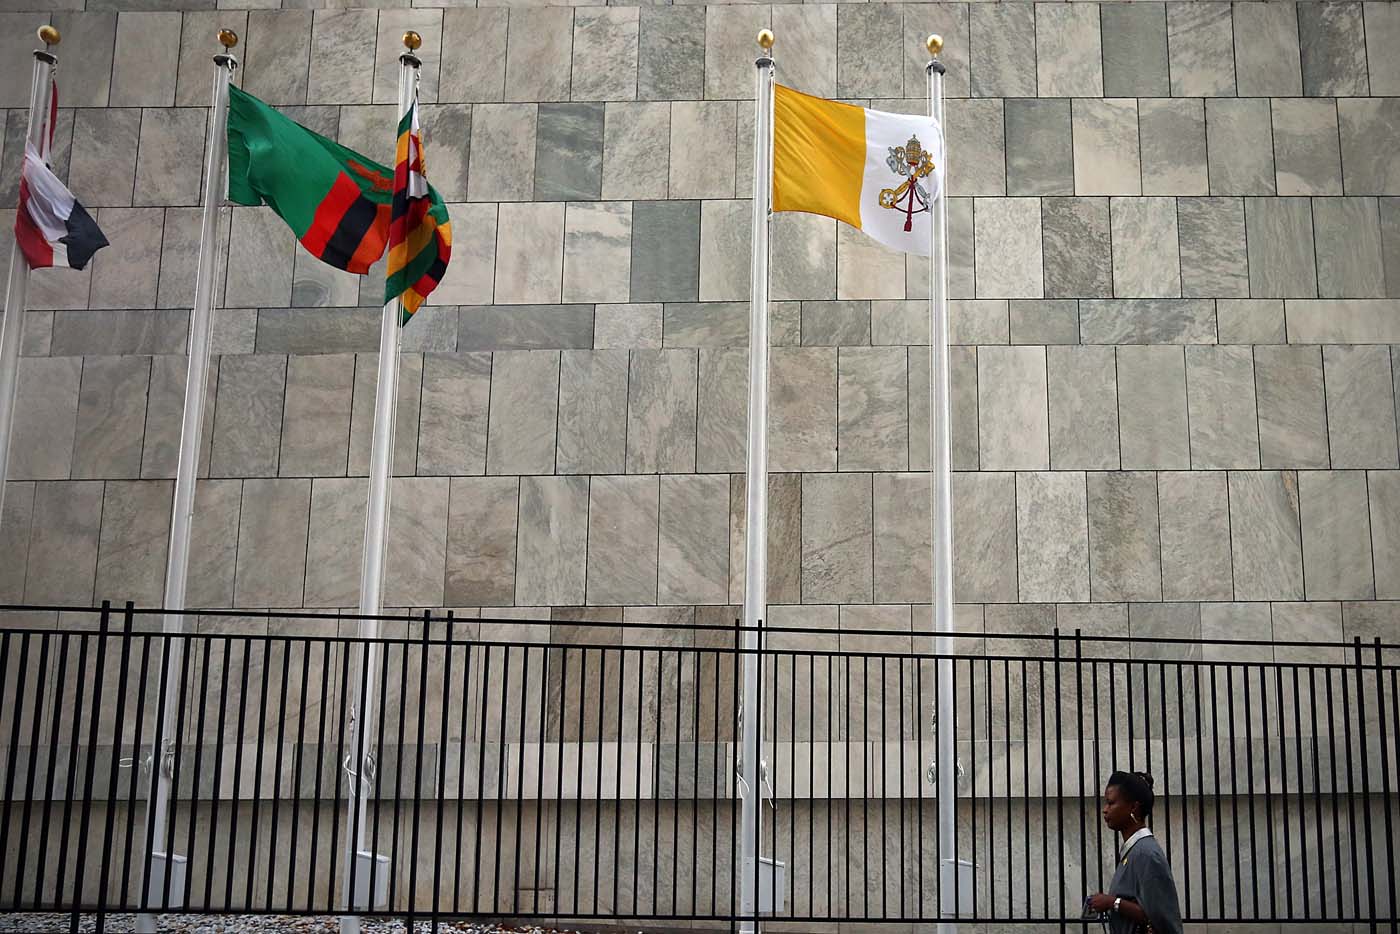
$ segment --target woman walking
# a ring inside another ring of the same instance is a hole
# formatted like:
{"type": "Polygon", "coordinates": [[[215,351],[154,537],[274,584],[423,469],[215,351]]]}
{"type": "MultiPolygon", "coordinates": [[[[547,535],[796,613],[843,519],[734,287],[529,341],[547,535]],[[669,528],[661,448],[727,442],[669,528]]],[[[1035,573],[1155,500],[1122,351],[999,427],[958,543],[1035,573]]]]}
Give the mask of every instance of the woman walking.
{"type": "Polygon", "coordinates": [[[1177,891],[1166,855],[1147,825],[1153,806],[1152,777],[1144,772],[1121,772],[1112,773],[1105,788],[1103,814],[1106,825],[1121,835],[1123,844],[1109,892],[1096,894],[1088,898],[1088,908],[1100,914],[1111,934],[1183,934],[1177,891]]]}

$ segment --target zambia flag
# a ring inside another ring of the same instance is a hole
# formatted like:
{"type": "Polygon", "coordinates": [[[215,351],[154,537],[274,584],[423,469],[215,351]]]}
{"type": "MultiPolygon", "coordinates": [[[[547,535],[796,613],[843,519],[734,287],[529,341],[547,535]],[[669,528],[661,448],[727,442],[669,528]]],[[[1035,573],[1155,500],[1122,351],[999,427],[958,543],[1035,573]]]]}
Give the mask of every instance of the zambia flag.
{"type": "Polygon", "coordinates": [[[416,98],[399,123],[391,219],[389,229],[390,240],[385,299],[386,304],[398,297],[402,298],[404,323],[413,314],[442,279],[450,257],[451,233],[446,206],[427,184],[416,98]]]}
{"type": "MultiPolygon", "coordinates": [[[[230,85],[227,130],[229,154],[229,199],[235,203],[252,206],[267,204],[287,223],[307,250],[327,264],[358,274],[365,274],[381,256],[389,238],[394,179],[389,169],[300,125],[246,92],[230,85]]],[[[443,203],[435,191],[428,192],[436,207],[443,203]]]]}

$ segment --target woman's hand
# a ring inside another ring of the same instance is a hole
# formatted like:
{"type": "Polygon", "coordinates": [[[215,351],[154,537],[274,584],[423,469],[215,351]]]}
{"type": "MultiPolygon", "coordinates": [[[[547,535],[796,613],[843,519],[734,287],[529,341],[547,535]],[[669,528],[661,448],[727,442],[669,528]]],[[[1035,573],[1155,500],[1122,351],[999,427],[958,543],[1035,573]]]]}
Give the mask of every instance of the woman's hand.
{"type": "Polygon", "coordinates": [[[1088,901],[1090,908],[1099,913],[1107,913],[1112,911],[1115,899],[1111,896],[1102,893],[1098,893],[1090,897],[1088,901]]]}

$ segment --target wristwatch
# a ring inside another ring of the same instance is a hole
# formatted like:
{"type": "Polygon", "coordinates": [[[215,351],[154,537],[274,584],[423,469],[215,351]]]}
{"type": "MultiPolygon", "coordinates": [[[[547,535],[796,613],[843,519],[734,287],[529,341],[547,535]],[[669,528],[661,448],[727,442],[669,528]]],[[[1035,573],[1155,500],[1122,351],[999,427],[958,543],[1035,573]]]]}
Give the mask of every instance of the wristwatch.
{"type": "Polygon", "coordinates": [[[1113,904],[1113,909],[1112,909],[1114,913],[1120,913],[1120,909],[1122,901],[1122,897],[1116,897],[1113,904]]]}

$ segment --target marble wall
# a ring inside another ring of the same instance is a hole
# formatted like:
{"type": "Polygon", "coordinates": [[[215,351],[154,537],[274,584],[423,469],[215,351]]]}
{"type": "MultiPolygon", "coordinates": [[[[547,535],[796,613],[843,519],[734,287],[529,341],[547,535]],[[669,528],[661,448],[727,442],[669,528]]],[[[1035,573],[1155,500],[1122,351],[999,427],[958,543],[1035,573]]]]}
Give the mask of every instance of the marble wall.
{"type": "MultiPolygon", "coordinates": [[[[192,287],[214,29],[239,31],[240,84],[310,126],[381,160],[390,158],[399,35],[411,27],[424,36],[421,96],[431,178],[450,204],[456,242],[447,279],[404,332],[388,599],[395,608],[459,608],[465,615],[686,623],[732,621],[743,592],[744,426],[754,32],[774,28],[779,79],[809,92],[906,112],[924,109],[923,35],[946,36],[958,623],[969,630],[1301,638],[1400,637],[1400,97],[1400,7],[1385,3],[1168,2],[436,7],[263,9],[277,1],[126,3],[14,0],[0,16],[0,204],[15,202],[33,27],[48,18],[63,31],[56,168],[114,242],[84,271],[35,274],[25,324],[18,424],[0,537],[0,602],[160,601],[192,287]]],[[[781,214],[772,221],[771,592],[773,624],[908,630],[929,625],[926,262],[891,253],[824,218],[781,214]]],[[[356,604],[377,341],[379,272],[360,280],[316,263],[265,208],[224,211],[225,254],[195,527],[191,603],[200,607],[341,608],[356,604]]]]}

